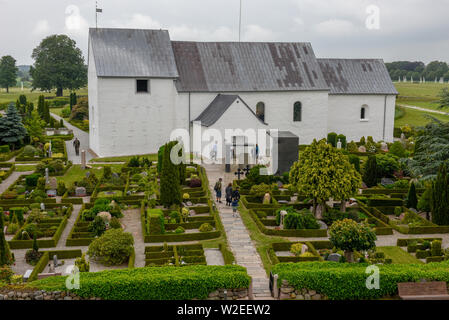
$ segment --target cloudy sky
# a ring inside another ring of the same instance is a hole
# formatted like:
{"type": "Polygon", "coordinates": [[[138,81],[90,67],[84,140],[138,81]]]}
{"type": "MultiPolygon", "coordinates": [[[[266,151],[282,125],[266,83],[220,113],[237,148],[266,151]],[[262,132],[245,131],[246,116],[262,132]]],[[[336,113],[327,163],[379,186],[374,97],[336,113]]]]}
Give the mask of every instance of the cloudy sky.
{"type": "MultiPolygon", "coordinates": [[[[272,41],[311,42],[317,57],[365,58],[382,58],[387,62],[397,60],[420,60],[426,62],[437,60],[449,61],[449,0],[242,0],[242,41],[272,41]]],[[[158,28],[168,29],[173,40],[238,41],[239,0],[98,0],[99,7],[104,11],[98,18],[99,27],[126,28],[158,28]]],[[[0,0],[0,56],[8,54],[16,58],[18,64],[32,64],[31,54],[42,38],[52,34],[66,34],[73,38],[86,55],[88,28],[95,26],[95,0],[0,0]]]]}

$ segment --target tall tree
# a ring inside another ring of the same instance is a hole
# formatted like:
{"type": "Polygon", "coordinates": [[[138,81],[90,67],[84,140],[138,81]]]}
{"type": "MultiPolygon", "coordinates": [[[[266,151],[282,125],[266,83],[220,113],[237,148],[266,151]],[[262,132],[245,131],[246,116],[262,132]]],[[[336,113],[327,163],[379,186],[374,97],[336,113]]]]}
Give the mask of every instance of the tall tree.
{"type": "Polygon", "coordinates": [[[0,60],[0,87],[5,88],[9,94],[9,88],[15,85],[18,71],[18,69],[16,65],[16,61],[13,57],[9,56],[3,56],[0,60]]]}
{"type": "Polygon", "coordinates": [[[439,98],[439,108],[449,107],[449,92],[448,88],[443,88],[440,92],[438,96],[439,98]]]}
{"type": "Polygon", "coordinates": [[[46,100],[44,104],[43,115],[43,120],[44,120],[46,124],[50,123],[51,118],[50,113],[49,106],[49,102],[47,101],[46,100]]]}
{"type": "Polygon", "coordinates": [[[162,166],[160,178],[160,196],[161,202],[166,208],[174,204],[181,204],[181,193],[179,172],[179,168],[171,161],[170,156],[171,150],[173,146],[178,142],[173,141],[166,144],[164,148],[164,152],[162,160],[162,166]]]}
{"type": "Polygon", "coordinates": [[[22,123],[22,119],[20,115],[14,105],[14,103],[10,103],[7,110],[6,117],[0,118],[0,141],[6,144],[12,145],[14,149],[15,145],[23,140],[27,133],[25,128],[22,123]]]}
{"type": "Polygon", "coordinates": [[[289,180],[297,189],[302,194],[314,200],[314,213],[319,219],[320,216],[316,209],[318,203],[321,207],[324,211],[324,204],[330,197],[344,201],[356,193],[361,184],[361,177],[354,167],[349,161],[348,157],[328,143],[323,139],[318,142],[316,140],[301,153],[297,162],[294,163],[290,171],[289,180]]]}
{"type": "Polygon", "coordinates": [[[412,182],[409,189],[406,201],[406,207],[409,208],[417,209],[418,199],[417,200],[416,190],[414,182],[412,182]]]}
{"type": "Polygon", "coordinates": [[[37,110],[39,114],[42,119],[44,118],[45,99],[45,98],[42,94],[38,99],[38,103],[37,110]]]}
{"type": "Polygon", "coordinates": [[[45,125],[45,123],[41,118],[37,111],[38,110],[33,110],[29,119],[26,127],[31,140],[32,142],[36,137],[38,141],[43,141],[43,128],[45,125]]]}
{"type": "Polygon", "coordinates": [[[449,176],[446,165],[444,162],[439,168],[437,176],[435,180],[432,184],[431,201],[432,222],[438,225],[449,225],[449,176]]]}
{"type": "Polygon", "coordinates": [[[33,88],[39,88],[42,90],[49,90],[56,88],[56,95],[62,97],[64,89],[74,90],[83,87],[87,84],[87,70],[81,50],[76,47],[76,42],[65,35],[52,35],[42,40],[38,47],[33,50],[32,57],[35,61],[34,65],[30,70],[33,80],[33,88]]]}
{"type": "Polygon", "coordinates": [[[379,170],[377,165],[377,161],[376,156],[372,155],[368,157],[368,159],[364,169],[363,176],[363,180],[368,187],[372,187],[377,185],[377,178],[379,170]]]}

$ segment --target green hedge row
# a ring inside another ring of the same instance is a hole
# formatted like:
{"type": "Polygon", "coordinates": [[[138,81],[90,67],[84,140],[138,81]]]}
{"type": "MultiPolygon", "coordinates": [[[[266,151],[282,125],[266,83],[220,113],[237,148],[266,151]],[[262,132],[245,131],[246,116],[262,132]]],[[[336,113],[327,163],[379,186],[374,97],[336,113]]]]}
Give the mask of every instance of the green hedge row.
{"type": "Polygon", "coordinates": [[[397,239],[397,246],[401,247],[405,247],[408,246],[409,241],[414,240],[420,240],[432,242],[433,240],[437,240],[442,241],[442,238],[414,238],[404,239],[401,238],[397,239]]]}
{"type": "Polygon", "coordinates": [[[272,272],[279,275],[279,287],[284,279],[296,289],[306,288],[311,290],[315,290],[319,293],[327,295],[330,299],[341,300],[379,299],[387,295],[397,295],[397,284],[401,282],[417,282],[422,279],[426,279],[432,281],[442,281],[449,282],[449,265],[448,260],[440,263],[430,263],[425,265],[409,264],[391,264],[379,265],[380,283],[379,289],[369,289],[365,286],[368,275],[365,271],[369,265],[363,263],[355,264],[328,262],[279,263],[273,267],[272,272]]]}
{"type": "MultiPolygon", "coordinates": [[[[386,195],[397,194],[406,194],[408,193],[408,189],[363,189],[362,192],[363,195],[376,194],[382,194],[386,195]]],[[[418,193],[422,193],[426,190],[421,188],[422,189],[416,189],[417,194],[418,193]]]]}
{"type": "MultiPolygon", "coordinates": [[[[207,298],[208,294],[220,288],[232,289],[249,288],[250,279],[245,268],[238,266],[209,266],[200,265],[196,266],[186,266],[181,268],[173,267],[151,267],[113,270],[91,273],[80,273],[80,288],[71,291],[82,297],[96,297],[108,300],[178,300],[203,299],[207,298]]],[[[30,286],[43,290],[55,290],[66,291],[65,276],[57,276],[31,282],[30,286]]]]}
{"type": "Polygon", "coordinates": [[[403,206],[403,199],[388,198],[382,199],[373,198],[369,198],[367,202],[367,205],[371,207],[386,206],[403,206]]]}

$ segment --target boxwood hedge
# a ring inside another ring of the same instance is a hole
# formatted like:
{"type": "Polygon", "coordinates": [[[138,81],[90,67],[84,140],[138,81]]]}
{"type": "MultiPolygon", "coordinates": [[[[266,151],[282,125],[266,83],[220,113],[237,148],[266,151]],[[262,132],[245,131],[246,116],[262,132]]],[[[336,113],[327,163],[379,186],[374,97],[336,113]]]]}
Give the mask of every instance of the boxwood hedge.
{"type": "MultiPolygon", "coordinates": [[[[80,273],[80,288],[71,290],[81,297],[97,297],[109,300],[161,300],[206,299],[209,293],[221,288],[232,289],[249,288],[250,279],[244,267],[231,265],[227,266],[211,266],[197,265],[199,266],[173,267],[150,267],[129,269],[109,270],[92,273],[80,273]]],[[[42,290],[53,291],[57,290],[66,291],[65,276],[55,276],[31,282],[29,286],[42,290]]]]}
{"type": "Polygon", "coordinates": [[[380,284],[379,289],[366,289],[366,281],[369,274],[365,273],[366,267],[370,266],[364,263],[356,264],[328,262],[279,263],[273,267],[272,273],[279,275],[279,286],[284,279],[296,289],[306,288],[327,295],[329,299],[342,300],[377,299],[389,295],[397,295],[397,283],[404,282],[417,282],[423,279],[434,281],[442,281],[449,282],[449,261],[437,263],[430,263],[425,265],[409,264],[391,264],[379,265],[380,284]]]}

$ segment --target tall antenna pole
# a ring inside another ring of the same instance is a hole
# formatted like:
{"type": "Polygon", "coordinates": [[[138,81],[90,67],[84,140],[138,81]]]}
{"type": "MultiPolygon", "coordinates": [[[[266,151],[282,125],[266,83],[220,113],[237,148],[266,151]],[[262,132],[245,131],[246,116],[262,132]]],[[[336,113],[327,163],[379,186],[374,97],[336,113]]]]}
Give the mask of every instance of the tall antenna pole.
{"type": "Polygon", "coordinates": [[[241,26],[242,10],[242,0],[240,0],[240,4],[239,17],[239,43],[241,40],[241,26]]]}
{"type": "Polygon", "coordinates": [[[97,9],[98,9],[97,5],[97,1],[96,0],[95,9],[95,16],[96,26],[96,30],[98,28],[97,21],[97,17],[98,13],[97,9]]]}

